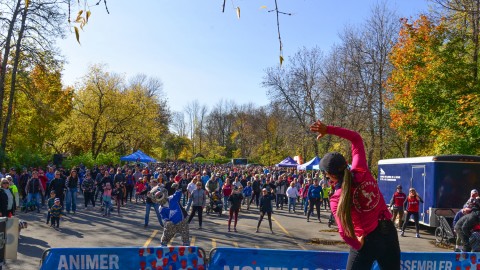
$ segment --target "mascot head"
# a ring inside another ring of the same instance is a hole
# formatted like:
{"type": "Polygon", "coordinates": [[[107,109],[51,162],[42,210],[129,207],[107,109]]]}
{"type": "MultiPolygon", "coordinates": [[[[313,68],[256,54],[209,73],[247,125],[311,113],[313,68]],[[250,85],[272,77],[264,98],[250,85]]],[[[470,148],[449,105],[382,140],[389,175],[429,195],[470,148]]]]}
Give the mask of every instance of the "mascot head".
{"type": "Polygon", "coordinates": [[[156,186],[152,188],[152,189],[148,194],[147,196],[155,203],[162,205],[166,204],[168,201],[168,191],[164,188],[160,186],[156,186]]]}

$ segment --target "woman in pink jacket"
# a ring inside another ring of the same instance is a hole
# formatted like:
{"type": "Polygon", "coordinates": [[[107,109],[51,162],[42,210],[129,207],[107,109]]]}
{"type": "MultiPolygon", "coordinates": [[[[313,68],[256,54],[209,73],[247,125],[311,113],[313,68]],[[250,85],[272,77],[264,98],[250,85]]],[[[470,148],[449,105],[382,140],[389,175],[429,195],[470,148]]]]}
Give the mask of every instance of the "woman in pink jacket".
{"type": "Polygon", "coordinates": [[[356,132],[339,127],[327,126],[319,120],[310,127],[311,131],[319,133],[317,139],[329,134],[349,140],[352,144],[352,162],[350,170],[345,159],[339,152],[329,152],[320,160],[320,168],[326,172],[326,176],[330,178],[335,187],[335,192],[330,199],[332,213],[334,214],[340,235],[351,247],[347,263],[347,269],[370,269],[376,260],[381,269],[395,270],[400,268],[400,250],[397,232],[391,219],[391,215],[375,180],[368,169],[363,141],[360,135],[356,132]]]}

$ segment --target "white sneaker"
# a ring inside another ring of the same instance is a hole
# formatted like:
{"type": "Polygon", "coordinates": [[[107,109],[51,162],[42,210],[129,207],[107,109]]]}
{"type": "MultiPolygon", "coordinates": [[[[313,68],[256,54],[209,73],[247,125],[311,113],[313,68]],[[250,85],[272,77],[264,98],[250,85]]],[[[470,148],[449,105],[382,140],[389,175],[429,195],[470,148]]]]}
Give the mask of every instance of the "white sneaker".
{"type": "Polygon", "coordinates": [[[402,231],[400,235],[403,237],[404,237],[404,231],[402,231]]]}
{"type": "Polygon", "coordinates": [[[420,238],[420,237],[419,233],[416,233],[416,238],[420,238]]]}

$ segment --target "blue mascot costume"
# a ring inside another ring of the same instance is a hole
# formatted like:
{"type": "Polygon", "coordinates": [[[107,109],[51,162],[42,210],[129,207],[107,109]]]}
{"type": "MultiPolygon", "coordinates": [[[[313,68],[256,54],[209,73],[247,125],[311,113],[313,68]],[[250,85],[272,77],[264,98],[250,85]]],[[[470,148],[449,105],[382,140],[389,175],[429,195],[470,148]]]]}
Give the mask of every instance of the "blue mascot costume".
{"type": "Polygon", "coordinates": [[[151,197],[154,202],[158,202],[160,205],[160,214],[163,221],[164,227],[163,233],[161,239],[161,246],[166,246],[175,235],[177,233],[181,233],[182,241],[184,246],[190,246],[189,233],[189,227],[187,218],[187,213],[180,203],[180,200],[182,196],[182,191],[177,189],[179,186],[175,183],[171,187],[178,190],[172,195],[168,197],[168,193],[166,189],[162,187],[156,187],[150,191],[151,197]]]}

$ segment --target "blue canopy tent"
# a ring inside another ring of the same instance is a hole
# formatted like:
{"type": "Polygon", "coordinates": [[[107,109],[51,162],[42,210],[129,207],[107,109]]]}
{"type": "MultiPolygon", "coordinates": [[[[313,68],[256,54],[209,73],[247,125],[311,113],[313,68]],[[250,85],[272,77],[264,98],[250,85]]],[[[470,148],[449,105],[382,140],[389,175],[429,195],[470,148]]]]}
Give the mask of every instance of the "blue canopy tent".
{"type": "Polygon", "coordinates": [[[120,160],[123,161],[142,162],[155,162],[157,161],[153,158],[147,155],[143,152],[141,150],[137,150],[137,151],[129,155],[121,157],[120,160]]]}
{"type": "Polygon", "coordinates": [[[318,167],[316,165],[319,165],[320,161],[320,158],[316,156],[317,157],[315,157],[309,161],[303,164],[297,166],[297,170],[313,170],[315,165],[316,167],[317,169],[318,167]]]}
{"type": "Polygon", "coordinates": [[[281,162],[275,165],[278,167],[297,167],[298,165],[298,163],[289,156],[288,157],[281,161],[281,162]]]}

